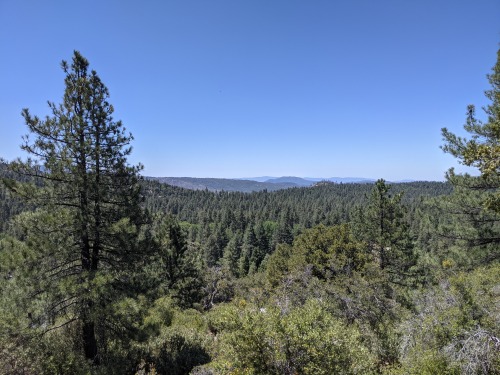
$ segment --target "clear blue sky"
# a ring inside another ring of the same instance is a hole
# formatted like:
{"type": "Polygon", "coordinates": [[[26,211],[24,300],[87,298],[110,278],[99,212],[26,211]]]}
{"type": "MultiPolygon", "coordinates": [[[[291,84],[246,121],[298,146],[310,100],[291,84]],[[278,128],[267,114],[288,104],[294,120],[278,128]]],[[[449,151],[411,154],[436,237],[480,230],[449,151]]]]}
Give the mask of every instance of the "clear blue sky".
{"type": "Polygon", "coordinates": [[[19,148],[21,137],[27,131],[20,113],[25,106],[38,115],[48,114],[46,100],[61,102],[64,76],[59,64],[62,59],[70,59],[75,48],[84,55],[110,90],[116,116],[135,135],[132,163],[143,162],[146,176],[236,177],[292,175],[306,177],[359,176],[392,180],[407,179],[442,180],[445,172],[456,161],[440,150],[442,126],[461,134],[467,104],[486,105],[483,91],[489,88],[486,77],[494,64],[500,40],[500,0],[345,1],[323,0],[300,0],[48,1],[0,0],[0,156],[10,160],[23,155],[19,148]]]}

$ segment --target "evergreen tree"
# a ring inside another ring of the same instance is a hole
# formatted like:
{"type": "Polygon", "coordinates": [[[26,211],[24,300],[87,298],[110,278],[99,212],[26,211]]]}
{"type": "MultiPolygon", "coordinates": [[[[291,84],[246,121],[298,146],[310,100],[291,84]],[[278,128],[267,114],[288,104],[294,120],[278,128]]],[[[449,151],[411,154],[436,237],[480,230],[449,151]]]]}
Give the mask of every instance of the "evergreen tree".
{"type": "Polygon", "coordinates": [[[293,227],[294,221],[290,209],[287,208],[280,216],[278,223],[278,227],[274,233],[273,240],[274,245],[281,243],[292,244],[293,240],[293,227]]]}
{"type": "Polygon", "coordinates": [[[405,220],[405,210],[401,203],[403,192],[392,195],[390,193],[391,185],[387,185],[383,179],[379,179],[372,190],[367,208],[364,213],[358,211],[355,216],[359,222],[356,225],[358,230],[358,234],[368,245],[370,251],[378,257],[381,269],[386,269],[394,276],[409,269],[414,263],[413,246],[409,235],[408,226],[405,220]]]}
{"type": "Polygon", "coordinates": [[[185,236],[178,222],[172,217],[166,217],[159,221],[154,230],[154,237],[155,243],[158,249],[157,257],[153,259],[152,266],[156,269],[155,273],[159,279],[151,288],[161,295],[157,297],[161,297],[162,292],[166,294],[171,294],[178,304],[182,307],[192,307],[200,302],[202,285],[200,272],[195,264],[194,254],[189,253],[185,236]]]}
{"type": "Polygon", "coordinates": [[[256,270],[256,265],[252,266],[252,261],[256,260],[252,258],[258,247],[257,239],[254,230],[252,226],[248,226],[244,234],[244,238],[241,250],[241,253],[238,264],[238,273],[240,277],[244,277],[249,273],[250,269],[256,270]]]}
{"type": "MultiPolygon", "coordinates": [[[[500,160],[499,156],[500,152],[500,48],[497,53],[497,60],[492,73],[487,76],[492,88],[486,91],[485,95],[492,102],[484,108],[487,117],[487,121],[483,122],[476,117],[475,109],[474,105],[469,105],[467,109],[467,118],[464,127],[467,132],[471,135],[470,139],[462,138],[450,132],[445,128],[442,129],[443,138],[446,142],[442,149],[456,157],[464,165],[478,168],[481,173],[481,183],[475,185],[474,189],[480,189],[487,192],[487,197],[484,201],[484,206],[488,209],[500,214],[500,160]]],[[[453,175],[453,169],[449,173],[453,175]]]]}
{"type": "Polygon", "coordinates": [[[238,276],[239,272],[238,268],[239,264],[238,263],[241,255],[243,238],[243,234],[238,230],[229,241],[227,245],[224,250],[224,253],[222,261],[222,265],[229,270],[233,276],[238,276]]]}
{"type": "Polygon", "coordinates": [[[216,229],[210,235],[207,239],[204,248],[204,257],[205,263],[208,267],[212,267],[218,264],[220,259],[223,257],[224,249],[227,243],[226,233],[220,225],[217,225],[216,229]]]}
{"type": "Polygon", "coordinates": [[[460,163],[472,167],[476,167],[482,175],[475,177],[465,174],[456,174],[453,168],[448,171],[447,176],[448,181],[454,186],[454,194],[444,201],[446,210],[454,212],[459,225],[452,230],[445,227],[446,234],[465,244],[467,262],[478,263],[488,263],[499,258],[498,245],[500,241],[500,98],[500,48],[497,53],[497,60],[492,72],[487,76],[492,88],[484,93],[491,103],[483,109],[488,117],[485,122],[477,119],[474,105],[468,105],[465,129],[470,135],[469,139],[460,137],[443,128],[442,132],[445,143],[442,149],[456,157],[460,163]]]}
{"type": "Polygon", "coordinates": [[[141,167],[129,166],[126,159],[132,150],[129,145],[132,139],[120,122],[113,119],[113,106],[108,102],[109,92],[95,71],[89,71],[89,62],[75,50],[71,64],[62,61],[62,68],[65,73],[65,90],[62,104],[48,103],[52,114],[44,119],[31,115],[28,109],[23,109],[22,113],[30,132],[24,139],[22,147],[30,156],[26,162],[18,161],[12,164],[18,173],[35,179],[42,187],[7,181],[8,188],[36,204],[38,212],[25,218],[27,242],[39,254],[31,265],[33,278],[38,290],[33,301],[42,299],[47,305],[36,318],[38,326],[50,329],[71,324],[81,327],[81,344],[85,357],[95,364],[99,364],[110,330],[127,332],[121,323],[113,322],[113,304],[121,295],[133,292],[132,276],[144,258],[137,244],[144,217],[140,204],[141,199],[138,175],[141,167]],[[46,318],[49,311],[53,319],[46,318]]]}
{"type": "Polygon", "coordinates": [[[433,245],[430,249],[435,253],[434,255],[443,269],[469,268],[472,266],[485,265],[499,257],[498,246],[500,242],[500,214],[485,207],[485,203],[489,198],[492,192],[484,190],[484,180],[480,177],[456,174],[452,170],[447,173],[448,180],[455,186],[452,194],[433,201],[434,221],[433,234],[434,232],[433,245]]]}

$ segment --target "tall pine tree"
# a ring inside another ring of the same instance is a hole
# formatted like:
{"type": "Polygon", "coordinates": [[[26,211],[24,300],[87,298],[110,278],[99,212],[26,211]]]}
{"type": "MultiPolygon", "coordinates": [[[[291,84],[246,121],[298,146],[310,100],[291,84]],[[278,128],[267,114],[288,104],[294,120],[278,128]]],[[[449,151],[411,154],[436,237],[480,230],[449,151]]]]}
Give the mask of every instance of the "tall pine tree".
{"type": "Polygon", "coordinates": [[[479,169],[480,176],[471,176],[467,174],[456,174],[453,168],[448,171],[447,176],[448,181],[454,186],[454,194],[447,200],[445,209],[454,213],[459,222],[455,230],[443,228],[447,235],[459,241],[465,241],[465,245],[468,261],[484,264],[499,259],[498,245],[500,241],[500,74],[500,48],[497,52],[497,60],[488,79],[492,88],[484,93],[491,103],[483,108],[487,118],[484,122],[477,118],[474,104],[468,106],[464,128],[469,134],[469,138],[459,137],[445,128],[441,129],[445,143],[441,148],[446,152],[456,157],[461,164],[479,169]]]}
{"type": "MultiPolygon", "coordinates": [[[[451,154],[457,158],[461,164],[478,168],[481,173],[481,178],[475,186],[475,190],[482,190],[488,193],[488,197],[484,202],[485,208],[495,212],[500,213],[500,120],[500,48],[497,53],[497,60],[492,73],[487,76],[492,88],[486,91],[485,95],[492,102],[484,108],[488,120],[484,122],[476,118],[475,105],[469,105],[467,109],[467,116],[464,128],[470,135],[469,139],[460,137],[450,132],[445,128],[441,129],[445,143],[442,149],[446,152],[451,154]]],[[[450,180],[454,175],[453,170],[450,170],[450,180]]]]}
{"type": "Polygon", "coordinates": [[[131,275],[142,260],[141,251],[137,245],[141,226],[144,216],[140,206],[141,197],[138,176],[141,166],[129,166],[127,162],[132,136],[126,132],[121,122],[113,119],[113,106],[108,102],[109,92],[95,71],[89,71],[89,62],[75,50],[71,64],[62,61],[62,68],[66,75],[63,102],[59,105],[48,102],[52,114],[44,119],[31,115],[27,108],[22,113],[30,132],[24,139],[22,147],[31,157],[25,162],[18,160],[14,165],[15,171],[34,178],[39,186],[7,182],[10,188],[34,203],[40,210],[27,219],[26,234],[29,243],[37,253],[36,266],[30,271],[37,289],[33,300],[46,305],[33,319],[40,328],[52,329],[71,324],[81,332],[80,345],[86,358],[98,365],[105,347],[105,342],[112,332],[127,333],[127,327],[113,320],[113,303],[126,293],[133,291],[131,275]]]}
{"type": "Polygon", "coordinates": [[[357,235],[368,244],[368,247],[372,254],[376,255],[379,261],[380,268],[390,273],[393,281],[401,279],[409,269],[415,262],[413,251],[413,245],[409,235],[409,229],[405,217],[406,212],[404,207],[401,203],[403,193],[398,193],[393,195],[390,193],[391,185],[388,185],[383,179],[379,179],[375,184],[372,190],[367,207],[364,211],[358,210],[356,214],[355,225],[357,228],[357,235]]]}

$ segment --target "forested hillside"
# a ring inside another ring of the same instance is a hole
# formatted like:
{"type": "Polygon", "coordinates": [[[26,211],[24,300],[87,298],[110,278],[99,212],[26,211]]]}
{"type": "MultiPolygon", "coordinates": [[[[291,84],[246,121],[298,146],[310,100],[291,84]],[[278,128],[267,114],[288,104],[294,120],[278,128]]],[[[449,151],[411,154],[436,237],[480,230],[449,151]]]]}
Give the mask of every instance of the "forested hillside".
{"type": "Polygon", "coordinates": [[[221,191],[237,191],[244,192],[261,191],[265,190],[272,191],[298,186],[297,184],[284,182],[282,183],[272,183],[247,180],[211,178],[171,177],[147,177],[147,179],[154,180],[174,186],[182,187],[187,189],[198,190],[221,191]]]}
{"type": "Polygon", "coordinates": [[[275,178],[261,177],[245,179],[200,178],[184,177],[145,177],[146,179],[157,181],[171,185],[193,190],[226,191],[250,192],[261,191],[274,191],[287,188],[312,186],[318,183],[326,182],[345,183],[373,183],[376,181],[364,178],[343,178],[335,177],[323,179],[307,179],[295,177],[285,177],[275,178]]]}
{"type": "MultiPolygon", "coordinates": [[[[271,254],[279,243],[292,243],[295,237],[306,229],[321,224],[329,226],[359,220],[369,200],[373,184],[347,184],[323,183],[307,188],[292,188],[271,192],[257,192],[251,193],[195,191],[183,189],[150,181],[144,181],[144,187],[146,207],[152,212],[161,212],[174,215],[181,223],[191,244],[202,249],[207,264],[216,264],[223,255],[240,258],[246,256],[255,260],[238,259],[245,264],[255,263],[252,270],[261,263],[266,255],[271,254]],[[228,255],[226,247],[231,243],[235,247],[237,254],[228,255]],[[240,252],[244,244],[259,256],[240,252]]],[[[426,198],[451,194],[452,184],[436,182],[415,182],[392,185],[391,193],[402,195],[401,202],[405,206],[408,224],[416,230],[419,218],[418,208],[426,198]]]]}
{"type": "Polygon", "coordinates": [[[490,79],[486,122],[478,121],[474,107],[468,107],[467,140],[443,128],[444,149],[466,165],[478,168],[480,175],[475,177],[448,171],[447,182],[419,182],[391,184],[381,179],[369,184],[320,183],[314,186],[248,193],[184,189],[140,177],[141,167],[127,164],[133,137],[114,119],[107,88],[82,54],[75,52],[71,62],[63,62],[65,89],[62,105],[49,103],[51,116],[42,119],[22,110],[31,137],[25,137],[22,148],[29,158],[0,163],[0,373],[9,374],[380,374],[500,374],[500,162],[500,51],[490,79]]]}

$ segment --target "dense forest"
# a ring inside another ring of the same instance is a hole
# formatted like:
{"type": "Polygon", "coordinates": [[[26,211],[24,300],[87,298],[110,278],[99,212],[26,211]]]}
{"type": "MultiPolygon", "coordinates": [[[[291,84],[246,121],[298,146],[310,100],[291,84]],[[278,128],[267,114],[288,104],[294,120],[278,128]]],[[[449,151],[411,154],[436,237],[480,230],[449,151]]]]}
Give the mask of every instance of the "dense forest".
{"type": "Polygon", "coordinates": [[[66,86],[61,104],[49,103],[52,115],[42,119],[24,109],[22,113],[29,131],[21,146],[28,158],[0,163],[0,374],[198,374],[500,374],[500,157],[500,50],[490,78],[485,122],[478,120],[473,105],[468,107],[465,127],[470,138],[461,138],[443,128],[443,151],[454,155],[462,164],[478,168],[478,176],[447,171],[447,182],[419,182],[390,184],[382,179],[370,184],[319,182],[312,186],[250,193],[183,189],[140,176],[142,167],[127,164],[133,139],[119,120],[115,122],[107,88],[82,54],[75,52],[70,63],[62,62],[66,86]]]}

